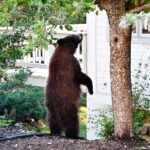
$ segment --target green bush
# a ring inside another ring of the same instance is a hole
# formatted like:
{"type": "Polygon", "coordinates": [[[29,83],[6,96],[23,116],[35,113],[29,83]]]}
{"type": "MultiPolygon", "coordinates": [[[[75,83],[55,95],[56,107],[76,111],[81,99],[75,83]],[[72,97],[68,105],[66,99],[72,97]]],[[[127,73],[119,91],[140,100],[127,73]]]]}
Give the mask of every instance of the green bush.
{"type": "Polygon", "coordinates": [[[5,117],[4,116],[0,116],[0,126],[3,127],[7,127],[13,124],[14,121],[10,119],[5,119],[5,117]]]}
{"type": "Polygon", "coordinates": [[[32,86],[33,85],[26,85],[25,83],[28,77],[32,73],[26,70],[20,70],[16,75],[12,76],[7,79],[7,82],[1,82],[0,85],[0,115],[5,115],[6,118],[15,120],[15,122],[21,121],[23,122],[28,121],[32,119],[36,120],[34,121],[38,121],[41,119],[45,118],[46,114],[46,112],[43,101],[44,101],[44,88],[32,86]]]}
{"type": "Polygon", "coordinates": [[[145,113],[143,112],[139,112],[138,110],[136,111],[135,109],[133,115],[134,113],[133,121],[134,119],[134,130],[137,131],[141,128],[139,127],[142,127],[146,118],[145,117],[145,113]]]}
{"type": "MultiPolygon", "coordinates": [[[[134,130],[137,131],[143,126],[146,119],[150,117],[150,99],[149,101],[150,96],[148,92],[149,92],[150,84],[150,78],[148,74],[148,70],[150,65],[150,61],[149,60],[147,64],[145,64],[139,63],[139,65],[137,69],[135,70],[133,74],[132,74],[135,80],[132,86],[132,90],[133,110],[133,116],[134,130]]],[[[113,118],[108,117],[107,112],[103,112],[102,116],[100,113],[100,120],[98,120],[98,126],[102,127],[101,128],[100,136],[105,139],[106,138],[114,133],[114,123],[113,118]]]]}
{"type": "Polygon", "coordinates": [[[17,28],[19,29],[15,29],[12,31],[11,32],[6,29],[7,30],[3,31],[0,37],[0,80],[5,79],[3,78],[7,77],[6,71],[8,68],[12,68],[15,67],[16,60],[19,59],[23,58],[25,55],[29,53],[29,50],[26,49],[24,43],[26,39],[25,34],[25,29],[21,28],[17,28]]]}
{"type": "Polygon", "coordinates": [[[150,107],[149,92],[150,84],[150,80],[148,72],[150,60],[149,58],[147,64],[139,63],[138,67],[135,71],[133,75],[134,79],[135,78],[132,88],[133,110],[134,128],[135,131],[138,131],[144,124],[145,120],[149,117],[150,117],[149,109],[150,107]]]}
{"type": "Polygon", "coordinates": [[[106,138],[107,138],[114,133],[114,122],[112,118],[103,118],[101,124],[103,125],[104,129],[102,133],[102,136],[106,138]]]}
{"type": "Polygon", "coordinates": [[[83,94],[81,98],[80,105],[80,106],[85,107],[86,107],[86,94],[83,94]]]}
{"type": "Polygon", "coordinates": [[[108,112],[104,113],[104,114],[100,116],[100,120],[98,121],[100,125],[101,129],[101,132],[99,134],[102,139],[105,139],[112,135],[114,132],[114,123],[113,118],[109,117],[108,113],[107,115],[108,112]]]}

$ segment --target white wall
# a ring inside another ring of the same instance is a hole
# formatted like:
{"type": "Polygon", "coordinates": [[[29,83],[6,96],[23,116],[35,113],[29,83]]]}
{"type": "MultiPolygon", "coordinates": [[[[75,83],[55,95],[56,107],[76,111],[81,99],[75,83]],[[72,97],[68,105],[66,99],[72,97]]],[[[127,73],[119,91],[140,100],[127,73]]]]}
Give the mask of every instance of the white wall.
{"type": "MultiPolygon", "coordinates": [[[[87,15],[87,74],[92,78],[94,87],[94,94],[92,95],[87,94],[87,121],[88,119],[87,128],[87,138],[90,139],[98,139],[99,137],[98,133],[100,132],[97,120],[99,120],[99,116],[101,112],[106,110],[108,106],[111,106],[111,99],[110,78],[110,57],[109,36],[109,27],[107,15],[105,11],[101,11],[99,15],[97,17],[94,12],[87,15]]],[[[148,57],[150,57],[150,37],[149,35],[149,40],[147,40],[148,37],[143,38],[139,37],[139,34],[135,34],[133,37],[132,44],[132,65],[131,63],[132,71],[132,82],[135,83],[137,79],[133,77],[135,73],[135,69],[139,68],[138,67],[139,62],[142,62],[143,66],[146,62],[150,65],[148,57]]],[[[146,71],[150,76],[150,69],[146,71]]],[[[143,73],[146,70],[142,67],[143,73]]]]}

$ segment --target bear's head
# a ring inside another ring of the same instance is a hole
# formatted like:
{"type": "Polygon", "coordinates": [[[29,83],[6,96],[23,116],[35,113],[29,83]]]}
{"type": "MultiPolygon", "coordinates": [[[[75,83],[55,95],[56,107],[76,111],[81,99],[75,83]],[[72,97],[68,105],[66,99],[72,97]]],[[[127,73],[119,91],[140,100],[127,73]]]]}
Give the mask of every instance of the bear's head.
{"type": "Polygon", "coordinates": [[[59,46],[63,46],[73,49],[71,50],[75,50],[71,52],[74,53],[76,48],[77,48],[78,44],[81,42],[83,37],[82,34],[75,34],[77,35],[74,34],[72,35],[70,35],[63,38],[60,38],[57,42],[57,43],[59,46]]]}

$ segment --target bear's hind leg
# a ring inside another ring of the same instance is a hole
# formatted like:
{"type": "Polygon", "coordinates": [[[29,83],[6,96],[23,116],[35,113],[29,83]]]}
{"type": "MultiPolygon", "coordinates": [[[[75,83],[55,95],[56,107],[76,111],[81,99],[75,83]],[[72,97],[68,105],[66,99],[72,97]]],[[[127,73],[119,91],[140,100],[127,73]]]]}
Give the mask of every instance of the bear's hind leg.
{"type": "Polygon", "coordinates": [[[67,119],[65,127],[66,129],[66,136],[67,138],[78,139],[79,137],[79,126],[78,111],[76,107],[75,109],[70,111],[68,114],[69,115],[65,117],[68,117],[65,119],[67,119]]]}
{"type": "Polygon", "coordinates": [[[60,114],[59,116],[58,112],[52,112],[49,114],[48,112],[48,121],[51,134],[51,135],[60,136],[62,131],[62,123],[60,118],[60,114]]]}

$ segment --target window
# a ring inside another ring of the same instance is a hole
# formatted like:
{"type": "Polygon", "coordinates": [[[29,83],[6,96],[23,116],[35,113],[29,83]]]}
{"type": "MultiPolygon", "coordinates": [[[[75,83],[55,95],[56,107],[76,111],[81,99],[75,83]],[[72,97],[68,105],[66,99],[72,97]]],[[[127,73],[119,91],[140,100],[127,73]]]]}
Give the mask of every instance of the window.
{"type": "Polygon", "coordinates": [[[137,21],[133,27],[132,36],[136,38],[133,38],[138,41],[140,43],[144,43],[142,42],[146,43],[150,43],[149,39],[150,37],[150,13],[144,15],[146,16],[145,19],[137,21]]]}
{"type": "MultiPolygon", "coordinates": [[[[141,20],[140,23],[140,36],[145,37],[149,36],[150,38],[150,20],[148,19],[144,19],[146,20],[141,20]]],[[[149,15],[150,17],[150,14],[146,14],[149,15]]]]}

